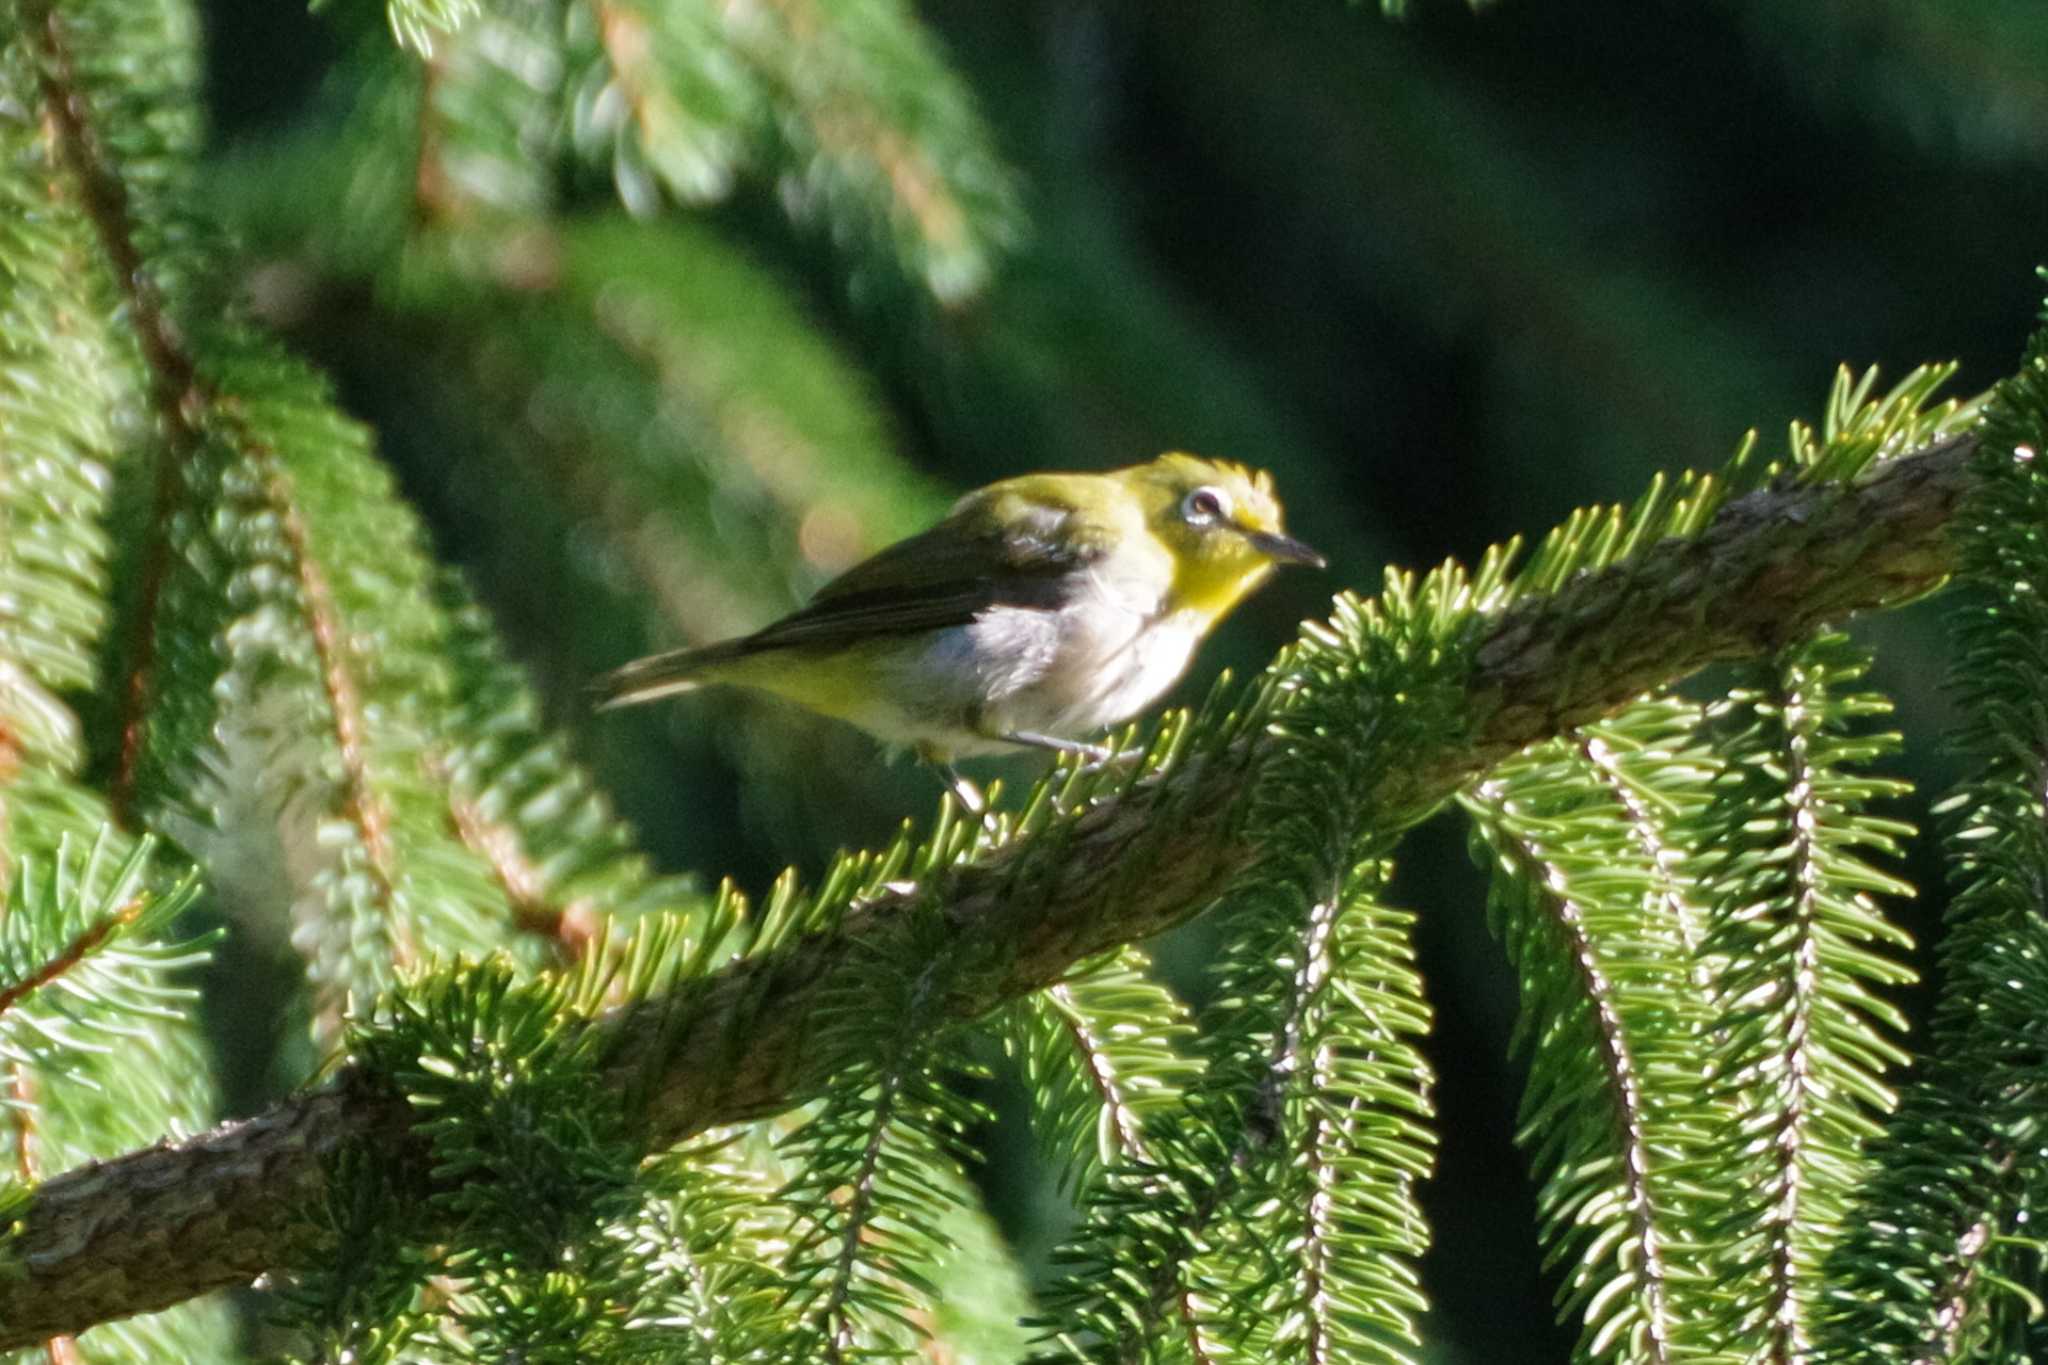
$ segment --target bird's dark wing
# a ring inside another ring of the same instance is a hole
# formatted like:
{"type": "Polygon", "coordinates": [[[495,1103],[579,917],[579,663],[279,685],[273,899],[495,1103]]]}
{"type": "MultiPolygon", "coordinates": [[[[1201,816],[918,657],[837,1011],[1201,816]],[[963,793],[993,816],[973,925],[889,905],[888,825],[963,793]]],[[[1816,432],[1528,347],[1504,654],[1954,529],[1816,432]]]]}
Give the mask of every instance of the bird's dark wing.
{"type": "Polygon", "coordinates": [[[1107,547],[1100,538],[1079,533],[1069,509],[1058,504],[1015,501],[997,510],[971,500],[934,528],[882,550],[824,586],[806,607],[744,639],[749,650],[795,646],[833,646],[885,634],[911,633],[965,624],[993,605],[1007,605],[1054,609],[1064,602],[1072,572],[1101,557],[1107,547]]]}

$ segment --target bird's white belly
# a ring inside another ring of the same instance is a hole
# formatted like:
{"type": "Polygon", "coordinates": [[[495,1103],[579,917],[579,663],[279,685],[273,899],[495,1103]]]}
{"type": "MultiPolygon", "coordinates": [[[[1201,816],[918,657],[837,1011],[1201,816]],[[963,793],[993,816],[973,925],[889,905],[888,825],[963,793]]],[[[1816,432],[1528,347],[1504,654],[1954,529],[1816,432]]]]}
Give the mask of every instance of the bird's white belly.
{"type": "Polygon", "coordinates": [[[1192,613],[1151,614],[1157,599],[1132,599],[1100,585],[1097,590],[1056,611],[1002,605],[984,610],[971,624],[936,632],[915,655],[893,654],[876,662],[894,678],[872,691],[863,705],[843,709],[842,716],[893,744],[928,744],[953,757],[1014,751],[1000,736],[1020,732],[1077,740],[1134,717],[1166,692],[1182,674],[1204,630],[1192,613]]]}
{"type": "Polygon", "coordinates": [[[1132,718],[1169,689],[1185,670],[1201,631],[1193,622],[1176,615],[1160,619],[1130,610],[1107,610],[1099,600],[1085,607],[1071,607],[1059,613],[1021,613],[1037,621],[1006,621],[993,613],[972,627],[986,639],[1015,638],[1021,633],[1038,632],[1043,638],[1025,652],[1038,665],[991,691],[983,712],[983,729],[997,733],[1027,731],[1073,739],[1132,718]]]}

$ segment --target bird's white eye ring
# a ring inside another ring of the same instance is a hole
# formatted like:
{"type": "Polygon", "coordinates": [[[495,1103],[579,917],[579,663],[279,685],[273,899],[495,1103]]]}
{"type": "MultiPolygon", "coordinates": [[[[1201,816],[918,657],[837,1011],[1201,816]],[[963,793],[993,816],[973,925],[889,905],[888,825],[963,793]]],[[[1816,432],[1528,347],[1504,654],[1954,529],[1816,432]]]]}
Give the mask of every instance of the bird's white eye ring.
{"type": "Polygon", "coordinates": [[[1202,487],[1192,491],[1183,499],[1182,510],[1183,518],[1191,524],[1205,524],[1223,520],[1228,514],[1228,500],[1221,490],[1211,487],[1202,487]]]}

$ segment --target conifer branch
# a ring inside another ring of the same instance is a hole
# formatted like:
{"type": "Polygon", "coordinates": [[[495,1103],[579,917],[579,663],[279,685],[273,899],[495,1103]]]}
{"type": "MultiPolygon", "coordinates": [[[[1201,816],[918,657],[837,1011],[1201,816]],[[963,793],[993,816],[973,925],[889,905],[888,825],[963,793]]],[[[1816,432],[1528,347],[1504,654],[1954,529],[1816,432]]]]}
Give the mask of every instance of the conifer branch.
{"type": "Polygon", "coordinates": [[[1586,909],[1562,889],[1567,879],[1541,849],[1503,833],[1518,876],[1533,885],[1546,887],[1541,901],[1588,1009],[1589,1030],[1605,1080],[1601,1095],[1610,1102],[1620,1195],[1632,1254],[1616,1252],[1616,1265],[1628,1267],[1639,1315],[1639,1357],[1656,1365],[1668,1365],[1673,1358],[1675,1318],[1669,1299],[1663,1227],[1674,1215],[1663,1203],[1651,1172],[1660,1163],[1650,1136],[1657,1121],[1646,1098],[1646,1069],[1637,1057],[1616,998],[1620,993],[1603,960],[1602,938],[1588,926],[1586,909]]]}
{"type": "Polygon", "coordinates": [[[109,938],[134,921],[146,907],[146,900],[137,896],[122,906],[113,914],[94,922],[37,970],[0,992],[0,1014],[4,1014],[26,997],[63,977],[97,952],[109,938]]]}
{"type": "MultiPolygon", "coordinates": [[[[1143,952],[1128,947],[1097,968],[1084,968],[1020,1003],[1014,1014],[1027,1085],[1043,1099],[1038,1119],[1063,1167],[1062,1184],[1070,1183],[1087,1199],[1127,1200],[1174,1211],[1163,1216],[1177,1233],[1200,1234],[1194,1218],[1182,1219],[1177,1208],[1175,1165],[1169,1155],[1176,1135],[1186,1131],[1191,1086],[1197,1085],[1205,1066],[1185,1053],[1194,1036],[1186,1010],[1172,993],[1146,976],[1143,952]]],[[[1158,1296],[1176,1290],[1175,1310],[1191,1365],[1210,1365],[1213,1359],[1191,1287],[1155,1256],[1148,1271],[1141,1311],[1149,1325],[1165,1310],[1158,1296]]],[[[1198,1219],[1204,1225],[1216,1210],[1206,1191],[1193,1202],[1207,1210],[1198,1219]]],[[[1088,1283],[1092,1261],[1069,1272],[1076,1285],[1088,1283]]],[[[1139,1332],[1139,1347],[1151,1331],[1139,1332]]]]}
{"type": "Polygon", "coordinates": [[[1973,596],[1953,613],[1953,698],[1960,721],[1952,741],[1975,769],[1942,806],[1955,885],[1941,946],[1941,991],[1913,1079],[1844,1205],[1843,1234],[1822,1266],[1830,1289],[1815,1318],[1813,1360],[1831,1365],[2023,1358],[2040,1342],[2040,1240],[2036,1232],[2048,1175],[2039,1159],[2044,1109],[2040,1025],[2048,992],[2048,922],[2041,913],[2048,869],[2042,801],[2048,762],[2048,671],[2043,668],[2043,540],[2048,508],[2038,462],[2048,415],[2048,333],[2036,332],[2016,373],[2000,384],[1985,407],[1978,483],[1955,529],[1954,556],[1973,596]]]}
{"type": "MultiPolygon", "coordinates": [[[[1179,1344],[1191,1365],[1216,1365],[1217,1355],[1211,1344],[1211,1324],[1196,1297],[1187,1268],[1180,1257],[1155,1252],[1141,1282],[1142,1296],[1132,1296],[1128,1331],[1105,1345],[1104,1359],[1114,1359],[1117,1365],[1143,1365],[1155,1358],[1153,1349],[1170,1316],[1176,1324],[1179,1344]]],[[[1207,1184],[1181,1203],[1171,1224],[1175,1243],[1198,1247],[1237,1192],[1259,1130],[1248,1126],[1210,1174],[1207,1184]]],[[[1149,1175],[1141,1188],[1148,1197],[1164,1202],[1175,1194],[1171,1175],[1149,1175]]],[[[1077,1353],[1067,1358],[1089,1359],[1077,1353]]]]}
{"type": "Polygon", "coordinates": [[[1809,1348],[1802,1302],[1804,1287],[1795,1242],[1803,1224],[1812,1133],[1819,1098],[1814,1091],[1826,1083],[1814,1075],[1813,1015],[1819,1003],[1819,911],[1816,903],[1825,874],[1815,840],[1823,812],[1814,809],[1817,778],[1808,756],[1821,718],[1812,712],[1796,678],[1790,678],[1779,708],[1785,730],[1782,756],[1787,768],[1793,842],[1790,876],[1795,888],[1792,916],[1795,943],[1783,1040],[1776,1061],[1784,1080],[1770,1148],[1773,1163],[1769,1222],[1768,1321],[1770,1360],[1790,1362],[1804,1359],[1809,1348]]]}
{"type": "MultiPolygon", "coordinates": [[[[1943,1273],[1930,1300],[1934,1307],[1928,1321],[1932,1335],[1915,1365],[1941,1365],[1958,1359],[1976,1305],[1977,1283],[1985,1263],[1985,1252],[1996,1240],[1997,1229],[1988,1214],[1968,1224],[1952,1249],[1944,1256],[1943,1273]]],[[[2002,1153],[1994,1169],[2001,1178],[2009,1174],[2016,1163],[2014,1152],[2002,1153]]]]}
{"type": "Polygon", "coordinates": [[[1647,866],[1659,871],[1659,893],[1688,960],[1694,962],[1694,981],[1703,988],[1711,984],[1710,972],[1701,959],[1705,935],[1701,908],[1686,895],[1678,879],[1671,875],[1672,859],[1683,852],[1681,843],[1669,839],[1649,804],[1624,775],[1618,752],[1610,741],[1595,734],[1584,734],[1578,746],[1580,757],[1625,813],[1647,866]]]}
{"type": "MultiPolygon", "coordinates": [[[[951,254],[966,249],[972,218],[955,197],[928,153],[859,92],[843,84],[823,88],[815,105],[801,111],[819,147],[836,159],[856,164],[867,162],[879,170],[900,220],[910,222],[933,254],[951,254]]],[[[830,18],[811,0],[769,0],[796,51],[835,36],[830,18]]]]}
{"type": "Polygon", "coordinates": [[[180,497],[180,458],[192,447],[181,434],[157,454],[157,473],[140,580],[138,607],[131,626],[131,666],[122,690],[122,712],[118,730],[121,746],[108,790],[110,814],[125,826],[133,827],[137,776],[146,747],[146,722],[156,678],[156,621],[171,560],[168,520],[180,497]]]}
{"type": "MultiPolygon", "coordinates": [[[[1172,1262],[1163,1262],[1156,1268],[1150,1283],[1152,1294],[1145,1307],[1149,1315],[1141,1324],[1141,1330],[1126,1343],[1119,1365],[1144,1365],[1152,1329],[1168,1304],[1177,1315],[1182,1337],[1192,1365],[1216,1365],[1216,1356],[1209,1343],[1208,1328],[1185,1274],[1185,1267],[1172,1262]]],[[[1224,1174],[1195,1206],[1185,1228],[1190,1239],[1202,1238],[1235,1190],[1236,1176],[1248,1153],[1245,1144],[1234,1150],[1224,1174]]]]}
{"type": "Polygon", "coordinates": [[[421,755],[423,771],[439,797],[447,831],[484,866],[511,913],[514,928],[547,939],[561,961],[580,964],[591,951],[605,951],[607,920],[623,922],[701,902],[701,895],[683,879],[657,879],[594,782],[547,729],[524,675],[503,656],[494,631],[458,579],[446,576],[437,597],[448,627],[445,643],[453,680],[453,712],[435,741],[421,755]]]}
{"type": "MultiPolygon", "coordinates": [[[[1974,435],[1955,436],[1879,465],[1850,487],[1791,478],[1726,503],[1698,535],[1665,540],[1475,623],[1459,726],[1421,762],[1379,765],[1361,753],[1373,806],[1395,830],[1421,817],[1496,762],[1713,662],[1766,654],[1860,610],[1890,606],[1938,587],[1954,566],[1946,528],[1973,482],[1974,435]]],[[[284,1101],[261,1116],[57,1176],[40,1186],[1,1249],[11,1272],[0,1276],[0,1350],[284,1270],[316,1245],[319,1230],[303,1213],[324,1199],[332,1156],[348,1144],[366,1144],[394,1169],[422,1172],[426,1145],[403,1101],[353,1065],[322,1089],[284,1101]]],[[[1258,737],[1193,755],[1167,773],[1058,827],[1054,857],[1033,859],[1033,838],[998,846],[927,877],[918,894],[937,898],[948,938],[992,945],[989,970],[954,975],[933,1014],[964,1021],[1061,979],[1077,961],[1157,932],[1198,912],[1255,853],[1242,826],[1252,773],[1277,742],[1258,737]]],[[[770,1114],[823,1091],[846,1064],[807,1024],[814,1005],[843,983],[843,966],[928,923],[903,897],[887,892],[851,910],[835,930],[791,943],[605,1017],[616,1076],[645,1098],[641,1132],[649,1146],[666,1146],[707,1128],[770,1114]]]]}
{"type": "Polygon", "coordinates": [[[1837,634],[1825,633],[1742,671],[1727,696],[1709,708],[1726,768],[1702,831],[1702,897],[1714,908],[1709,950],[1715,960],[1712,1089],[1716,1106],[1732,1106],[1738,1140],[1720,1144],[1695,1170],[1718,1195],[1720,1225],[1738,1230],[1713,1252],[1731,1289],[1714,1330],[1720,1341],[1781,1363],[1812,1358],[1815,1325],[1831,1291],[1821,1268],[1872,1172],[1864,1151],[1892,1103],[1882,1073],[1906,1060],[1892,1038],[1902,1022],[1881,989],[1912,979],[1883,949],[1906,946],[1905,934],[1884,920],[1873,897],[1911,893],[1877,863],[1896,854],[1905,829],[1870,812],[1872,802],[1904,793],[1903,784],[1861,770],[1892,747],[1896,737],[1862,731],[1853,721],[1889,710],[1880,698],[1851,689],[1869,661],[1837,634]]]}
{"type": "Polygon", "coordinates": [[[1086,1017],[1076,1008],[1071,987],[1064,982],[1050,986],[1046,993],[1057,1008],[1058,1021],[1072,1043],[1077,1062],[1103,1110],[1122,1160],[1136,1162],[1150,1159],[1150,1152],[1136,1108],[1114,1063],[1086,1017]]]}
{"type": "Polygon", "coordinates": [[[446,788],[450,831],[488,866],[520,931],[553,940],[565,961],[578,961],[597,938],[603,911],[589,896],[573,896],[559,903],[549,893],[549,879],[529,854],[518,831],[506,823],[490,818],[471,795],[457,786],[444,756],[436,753],[425,759],[428,775],[446,788]]]}
{"type": "Polygon", "coordinates": [[[114,818],[131,824],[135,779],[144,749],[145,720],[155,682],[155,618],[172,557],[167,523],[179,496],[182,462],[204,441],[199,414],[206,400],[196,365],[142,256],[126,187],[94,123],[87,92],[77,76],[62,20],[49,0],[21,0],[21,19],[38,53],[43,106],[58,160],[73,180],[73,193],[99,244],[148,373],[147,391],[163,434],[135,623],[133,656],[122,703],[119,755],[109,790],[114,818]]]}
{"type": "MultiPolygon", "coordinates": [[[[407,969],[416,957],[411,931],[399,906],[397,859],[391,843],[392,811],[369,774],[363,693],[349,666],[340,615],[326,578],[311,548],[299,497],[279,455],[243,421],[238,406],[231,401],[219,405],[238,446],[264,472],[263,489],[282,532],[283,544],[305,605],[306,623],[327,703],[326,712],[342,775],[341,814],[357,831],[397,967],[407,969]]],[[[322,1012],[341,1007],[340,983],[327,983],[332,999],[321,1006],[322,1012]]]]}
{"type": "Polygon", "coordinates": [[[127,190],[93,123],[88,94],[76,75],[63,24],[49,0],[22,0],[22,14],[39,52],[44,108],[55,132],[59,157],[73,176],[81,205],[94,229],[134,323],[135,336],[153,374],[152,396],[167,428],[185,440],[197,442],[199,431],[186,406],[202,394],[194,363],[143,260],[130,211],[127,190]]]}
{"type": "Polygon", "coordinates": [[[845,1198],[844,1225],[839,1232],[839,1244],[831,1259],[829,1289],[816,1313],[821,1323],[820,1340],[833,1365],[842,1365],[848,1352],[858,1349],[857,1324],[851,1296],[862,1268],[861,1243],[870,1231],[876,1208],[876,1194],[884,1148],[896,1116],[907,1058],[899,1057],[883,1076],[868,1121],[868,1135],[845,1198]]]}
{"type": "MultiPolygon", "coordinates": [[[[1305,1321],[1301,1356],[1310,1365],[1322,1365],[1331,1357],[1330,1302],[1326,1289],[1333,1243],[1332,1188],[1338,1178],[1330,1159],[1330,1147],[1334,1145],[1328,1116],[1314,1111],[1302,1123],[1296,1159],[1307,1172],[1311,1194],[1301,1207],[1302,1299],[1305,1321]]],[[[1312,1003],[1336,969],[1332,941],[1343,903],[1336,893],[1312,907],[1283,1040],[1271,1071],[1276,1088],[1292,1081],[1313,1093],[1324,1093],[1332,1076],[1327,1046],[1304,1047],[1303,1033],[1312,1003]]]]}

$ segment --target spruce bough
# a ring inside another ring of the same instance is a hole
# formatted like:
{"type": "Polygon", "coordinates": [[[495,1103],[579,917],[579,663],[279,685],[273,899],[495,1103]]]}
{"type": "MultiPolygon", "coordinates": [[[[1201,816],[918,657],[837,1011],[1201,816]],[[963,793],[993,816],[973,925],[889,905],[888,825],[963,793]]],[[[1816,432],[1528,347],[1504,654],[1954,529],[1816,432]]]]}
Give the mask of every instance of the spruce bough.
{"type": "MultiPolygon", "coordinates": [[[[1319,629],[1275,666],[1234,715],[1205,715],[1162,769],[1054,824],[971,854],[921,880],[906,900],[886,890],[849,908],[831,931],[807,935],[601,1017],[605,1064],[639,1101],[633,1128],[650,1150],[718,1126],[776,1113],[822,1092],[851,1058],[817,1046],[808,1015],[852,955],[898,934],[977,944],[971,969],[954,974],[938,1013],[966,1021],[1050,983],[1093,954],[1147,937],[1200,911],[1254,855],[1243,821],[1262,767],[1284,738],[1288,696],[1307,652],[1342,648],[1342,623],[1363,608],[1340,599],[1337,633],[1319,629]]],[[[1495,762],[1717,661],[1757,656],[1857,612],[1896,605],[1938,587],[1954,567],[1948,529],[1972,483],[1976,438],[1962,433],[1876,463],[1849,484],[1787,476],[1721,504],[1698,533],[1643,544],[1608,565],[1493,611],[1467,600],[1433,644],[1428,668],[1446,691],[1430,701],[1457,722],[1398,753],[1356,752],[1355,761],[1375,772],[1372,804],[1387,832],[1410,826],[1495,762]]],[[[0,1277],[0,1347],[16,1347],[317,1260],[324,1249],[307,1209],[318,1207],[342,1152],[361,1149],[413,1180],[430,1183],[428,1149],[406,1097],[362,1065],[347,1065],[326,1084],[256,1118],[55,1177],[36,1188],[4,1246],[10,1272],[0,1277]]],[[[1394,578],[1387,609],[1413,598],[1413,583],[1394,578]]],[[[1367,671],[1341,684],[1366,690],[1388,685],[1367,671]]]]}

